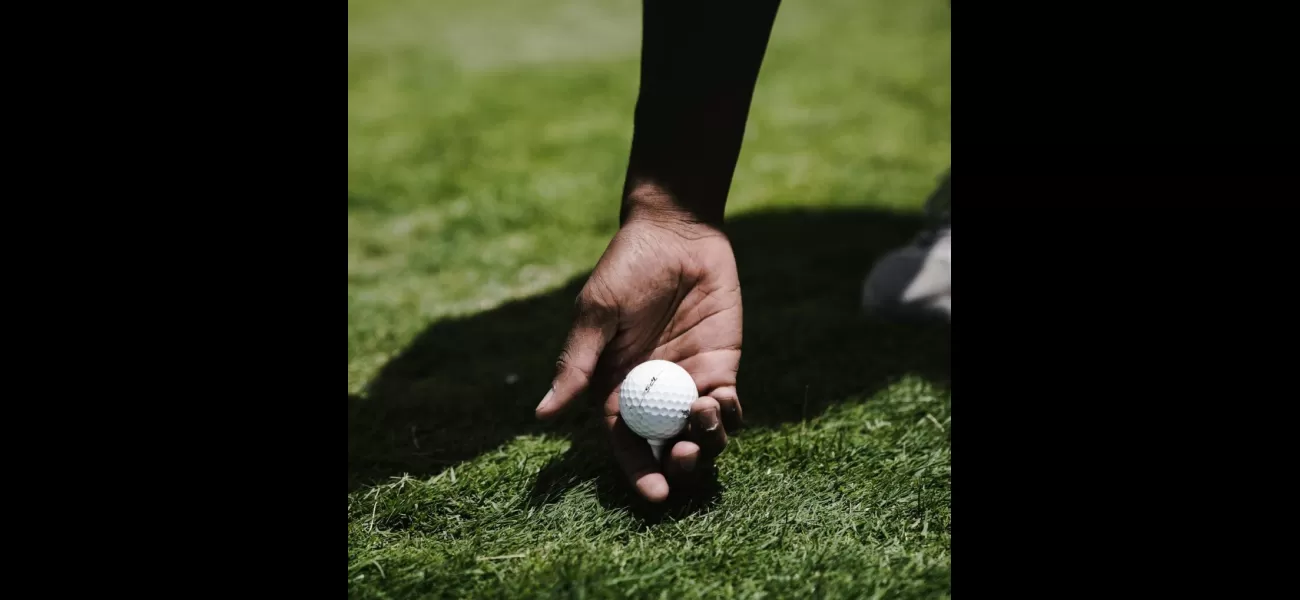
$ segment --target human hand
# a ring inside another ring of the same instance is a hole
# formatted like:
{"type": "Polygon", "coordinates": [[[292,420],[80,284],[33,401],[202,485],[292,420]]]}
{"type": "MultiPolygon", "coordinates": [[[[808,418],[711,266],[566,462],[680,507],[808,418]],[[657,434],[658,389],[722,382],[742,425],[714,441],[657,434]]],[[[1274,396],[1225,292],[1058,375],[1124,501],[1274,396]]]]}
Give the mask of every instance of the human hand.
{"type": "Polygon", "coordinates": [[[669,480],[680,481],[706,469],[727,444],[726,430],[740,427],[742,413],[735,386],[742,342],[742,313],[740,289],[733,250],[725,235],[712,225],[679,219],[630,217],[609,244],[578,297],[576,318],[560,356],[553,385],[535,411],[539,418],[549,419],[571,405],[584,390],[604,403],[603,424],[620,467],[644,498],[659,503],[669,496],[669,480]],[[687,430],[666,445],[670,449],[662,465],[655,460],[648,443],[630,430],[619,415],[618,386],[629,371],[638,364],[653,359],[671,360],[684,368],[694,379],[700,397],[692,404],[687,430]]]}

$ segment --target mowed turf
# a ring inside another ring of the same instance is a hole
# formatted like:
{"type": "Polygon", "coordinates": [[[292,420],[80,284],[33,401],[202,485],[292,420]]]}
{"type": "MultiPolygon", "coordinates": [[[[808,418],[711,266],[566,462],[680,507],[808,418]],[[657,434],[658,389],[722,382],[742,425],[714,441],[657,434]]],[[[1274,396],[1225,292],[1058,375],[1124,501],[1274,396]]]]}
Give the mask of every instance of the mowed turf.
{"type": "Polygon", "coordinates": [[[873,259],[917,232],[921,204],[949,162],[949,9],[943,0],[788,1],[782,8],[760,80],[728,208],[728,227],[740,269],[745,306],[745,338],[739,389],[747,423],[718,462],[716,481],[659,507],[638,502],[598,444],[590,411],[545,425],[534,422],[533,408],[547,389],[577,291],[615,229],[638,77],[639,2],[353,0],[349,4],[349,370],[349,597],[943,597],[949,592],[950,531],[948,337],[946,327],[875,323],[857,311],[858,285],[873,259]]]}

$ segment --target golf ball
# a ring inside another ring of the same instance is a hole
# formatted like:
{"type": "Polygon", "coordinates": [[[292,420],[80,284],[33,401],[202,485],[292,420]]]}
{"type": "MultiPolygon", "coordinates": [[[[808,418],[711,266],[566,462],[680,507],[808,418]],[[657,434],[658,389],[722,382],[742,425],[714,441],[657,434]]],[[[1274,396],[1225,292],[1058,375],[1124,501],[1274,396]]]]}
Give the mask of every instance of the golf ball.
{"type": "Polygon", "coordinates": [[[633,432],[648,440],[657,454],[662,442],[677,435],[685,428],[691,406],[698,397],[698,392],[695,382],[686,370],[673,362],[662,360],[652,360],[639,365],[628,374],[622,383],[619,395],[619,409],[623,420],[633,432]]]}

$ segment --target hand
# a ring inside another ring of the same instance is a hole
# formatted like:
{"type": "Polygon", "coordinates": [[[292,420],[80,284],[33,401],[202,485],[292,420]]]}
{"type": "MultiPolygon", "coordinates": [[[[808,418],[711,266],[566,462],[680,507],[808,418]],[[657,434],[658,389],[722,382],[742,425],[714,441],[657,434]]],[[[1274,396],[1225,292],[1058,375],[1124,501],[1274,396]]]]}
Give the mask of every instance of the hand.
{"type": "Polygon", "coordinates": [[[629,218],[610,243],[578,297],[576,318],[557,364],[557,374],[551,388],[535,411],[543,420],[558,414],[585,390],[604,402],[603,423],[618,463],[641,495],[651,502],[661,502],[669,496],[668,478],[678,481],[707,468],[727,443],[726,429],[739,427],[742,415],[735,385],[743,338],[741,297],[734,255],[729,241],[715,226],[683,220],[638,218],[629,218]],[[655,461],[648,443],[630,430],[619,416],[618,386],[629,371],[642,362],[654,359],[669,360],[682,366],[694,379],[700,396],[692,405],[687,430],[669,444],[663,467],[655,461]]]}

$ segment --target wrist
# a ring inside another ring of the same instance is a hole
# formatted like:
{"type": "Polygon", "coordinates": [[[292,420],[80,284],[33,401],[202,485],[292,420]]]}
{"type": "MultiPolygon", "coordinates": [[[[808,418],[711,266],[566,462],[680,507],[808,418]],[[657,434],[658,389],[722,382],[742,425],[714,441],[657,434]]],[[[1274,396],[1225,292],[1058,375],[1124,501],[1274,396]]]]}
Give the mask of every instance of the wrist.
{"type": "Polygon", "coordinates": [[[629,183],[622,202],[620,219],[623,224],[633,221],[650,222],[666,225],[708,229],[720,229],[723,223],[723,205],[709,206],[692,205],[657,183],[641,181],[629,183]]]}

